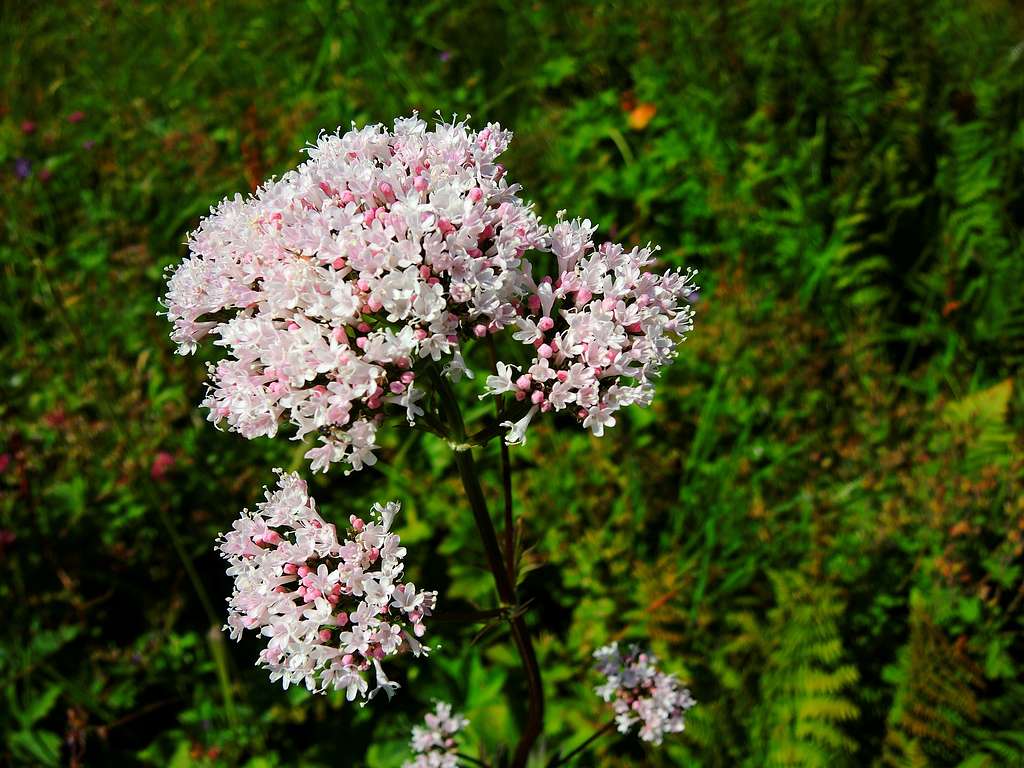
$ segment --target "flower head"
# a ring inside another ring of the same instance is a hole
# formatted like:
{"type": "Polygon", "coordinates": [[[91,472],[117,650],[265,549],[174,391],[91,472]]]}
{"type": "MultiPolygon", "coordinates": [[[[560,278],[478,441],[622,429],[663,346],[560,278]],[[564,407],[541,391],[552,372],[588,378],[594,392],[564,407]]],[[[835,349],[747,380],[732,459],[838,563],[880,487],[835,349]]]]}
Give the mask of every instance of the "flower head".
{"type": "Polygon", "coordinates": [[[192,353],[203,338],[212,335],[228,356],[210,369],[210,389],[204,401],[211,420],[247,437],[274,436],[283,420],[294,425],[296,440],[315,432],[322,443],[307,454],[315,470],[326,471],[332,463],[345,462],[355,469],[374,463],[375,432],[389,413],[412,422],[423,412],[415,403],[422,395],[417,373],[425,362],[446,360],[451,377],[467,374],[459,349],[460,339],[498,331],[518,320],[518,300],[528,289],[529,267],[522,262],[527,249],[546,248],[546,232],[496,161],[512,136],[495,123],[475,133],[462,122],[428,124],[414,115],[396,120],[391,131],[380,124],[320,137],[300,167],[264,184],[253,197],[225,199],[189,238],[189,256],[171,272],[164,304],[180,354],[192,353]]]}
{"type": "Polygon", "coordinates": [[[680,685],[676,676],[657,670],[657,658],[633,645],[627,653],[621,652],[616,642],[595,651],[596,668],[607,680],[595,689],[604,701],[612,703],[619,732],[626,733],[635,725],[639,725],[639,735],[642,740],[661,745],[664,734],[684,731],[684,713],[696,703],[688,690],[680,685]]]}
{"type": "Polygon", "coordinates": [[[211,420],[247,437],[274,436],[283,422],[292,424],[295,440],[316,434],[319,442],[305,454],[316,472],[340,462],[355,470],[376,463],[376,434],[388,417],[414,424],[424,413],[426,369],[436,365],[452,380],[475,377],[463,354],[465,344],[503,331],[528,348],[529,362],[500,360],[485,381],[485,395],[512,396],[525,405],[518,417],[505,423],[508,443],[524,443],[528,424],[536,413],[567,412],[598,437],[615,424],[619,408],[652,402],[653,382],[692,326],[693,271],[651,272],[656,247],[627,249],[614,243],[594,244],[595,227],[587,220],[559,221],[553,229],[545,228],[497,161],[512,136],[495,123],[473,132],[462,122],[428,124],[416,116],[396,119],[392,130],[378,125],[321,136],[303,164],[244,199],[238,195],[219,204],[189,238],[189,256],[170,273],[164,304],[180,354],[192,353],[207,336],[228,355],[212,367],[204,404],[211,420]],[[535,280],[531,253],[554,254],[555,273],[535,280]]]}
{"type": "MultiPolygon", "coordinates": [[[[628,405],[649,405],[655,392],[653,382],[693,326],[693,312],[688,298],[696,291],[693,270],[650,271],[656,247],[626,249],[614,243],[593,244],[596,229],[588,220],[560,221],[551,232],[550,247],[557,259],[557,272],[534,283],[515,320],[517,330],[512,337],[533,349],[532,359],[513,386],[506,368],[487,379],[488,394],[501,394],[516,388],[515,399],[531,403],[534,409],[570,412],[597,437],[616,424],[615,412],[628,405]]],[[[509,422],[508,444],[524,442],[527,422],[509,422]]]]}
{"type": "Polygon", "coordinates": [[[312,692],[345,689],[348,699],[371,698],[381,690],[390,697],[398,685],[387,678],[379,661],[408,650],[418,657],[430,651],[419,642],[436,600],[436,592],[424,591],[402,580],[406,550],[391,529],[399,504],[374,505],[368,522],[352,515],[348,538],[339,538],[334,525],[323,521],[298,474],[280,473],[278,485],[253,512],[245,510],[229,532],[220,537],[218,549],[229,564],[227,572],[235,581],[226,628],[236,641],[245,630],[255,630],[268,641],[257,662],[270,672],[271,681],[281,680],[284,686],[303,684],[312,692]],[[365,674],[373,668],[376,686],[371,690],[365,674]]]}
{"type": "Polygon", "coordinates": [[[410,761],[403,763],[403,768],[456,768],[458,761],[455,738],[456,734],[468,725],[470,721],[460,714],[453,714],[451,704],[438,701],[433,712],[426,715],[424,726],[414,726],[410,746],[416,756],[410,761]]]}

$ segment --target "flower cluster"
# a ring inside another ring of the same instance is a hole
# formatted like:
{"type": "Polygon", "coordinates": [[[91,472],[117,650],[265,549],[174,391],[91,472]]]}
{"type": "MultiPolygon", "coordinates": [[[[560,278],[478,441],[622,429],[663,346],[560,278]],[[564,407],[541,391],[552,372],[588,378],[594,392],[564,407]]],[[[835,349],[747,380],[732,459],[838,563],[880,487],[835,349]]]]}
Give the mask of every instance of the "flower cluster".
{"type": "Polygon", "coordinates": [[[604,700],[612,703],[619,732],[627,733],[632,726],[639,723],[639,736],[644,741],[661,744],[664,734],[684,731],[684,713],[696,703],[688,690],[680,685],[676,676],[658,671],[656,657],[633,646],[626,654],[620,651],[616,642],[595,651],[596,669],[606,677],[606,682],[594,689],[604,700]]]}
{"type": "Polygon", "coordinates": [[[517,319],[514,339],[534,348],[533,360],[524,369],[501,362],[486,382],[489,394],[513,393],[517,400],[530,402],[531,408],[519,421],[502,424],[510,428],[505,441],[512,444],[525,442],[525,430],[537,412],[569,410],[597,437],[616,423],[615,412],[630,404],[649,405],[655,391],[651,380],[673,356],[678,344],[693,326],[690,302],[695,298],[694,271],[670,270],[660,274],[644,270],[654,261],[655,248],[635,248],[629,251],[614,243],[593,244],[596,228],[587,220],[560,221],[551,232],[550,247],[557,259],[558,273],[555,278],[548,276],[533,284],[523,310],[517,319]]]}
{"type": "Polygon", "coordinates": [[[454,736],[470,722],[461,714],[453,714],[451,704],[437,701],[434,712],[426,715],[424,726],[414,726],[410,746],[416,756],[413,760],[404,762],[402,768],[456,768],[458,761],[454,736]]]}
{"type": "Polygon", "coordinates": [[[339,539],[335,526],[322,520],[300,476],[280,472],[277,490],[269,491],[254,513],[246,509],[219,541],[219,551],[230,564],[227,573],[235,579],[226,628],[237,641],[245,630],[257,630],[268,641],[257,662],[270,671],[271,681],[282,680],[284,687],[302,683],[312,692],[346,689],[348,699],[371,698],[382,689],[390,697],[399,685],[387,679],[380,660],[407,650],[418,656],[430,650],[418,641],[425,631],[424,622],[434,607],[437,592],[417,591],[413,583],[402,583],[404,549],[391,529],[399,504],[374,505],[369,521],[350,516],[351,538],[339,539]],[[370,692],[366,674],[372,666],[375,672],[376,687],[370,692]]]}
{"type": "Polygon", "coordinates": [[[530,271],[521,260],[526,249],[546,248],[546,232],[528,205],[521,201],[496,160],[512,136],[494,123],[475,133],[459,122],[428,125],[416,116],[396,120],[392,132],[381,125],[320,137],[300,167],[264,184],[253,197],[225,199],[189,238],[190,255],[171,273],[164,302],[180,354],[192,353],[203,336],[214,335],[230,356],[210,368],[210,387],[204,402],[211,420],[247,437],[273,436],[285,418],[295,426],[295,439],[317,432],[321,444],[306,453],[315,472],[344,461],[354,469],[374,463],[375,436],[385,411],[402,414],[412,423],[422,412],[416,362],[445,359],[450,376],[466,372],[458,341],[498,331],[517,320],[517,305],[530,271]]]}
{"type": "Polygon", "coordinates": [[[537,412],[568,411],[597,436],[614,423],[616,410],[631,404],[647,405],[653,396],[652,382],[692,325],[693,271],[647,272],[657,249],[594,243],[595,227],[587,220],[561,221],[548,230],[519,195],[497,160],[512,136],[495,123],[475,133],[462,122],[439,122],[431,128],[415,115],[395,120],[392,131],[380,124],[320,137],[300,167],[264,184],[252,197],[225,199],[189,238],[189,256],[171,272],[164,304],[180,354],[191,354],[208,334],[229,354],[210,368],[210,384],[204,402],[211,420],[249,438],[275,435],[283,420],[294,425],[294,439],[316,434],[320,442],[306,453],[314,472],[340,461],[357,470],[376,461],[377,432],[388,414],[414,423],[423,413],[423,372],[438,363],[449,377],[472,376],[463,356],[465,342],[507,330],[530,349],[529,364],[501,361],[487,381],[487,395],[510,393],[523,402],[521,419],[506,422],[508,443],[522,443],[529,423],[537,412]],[[536,280],[528,252],[554,254],[558,273],[536,280]]]}

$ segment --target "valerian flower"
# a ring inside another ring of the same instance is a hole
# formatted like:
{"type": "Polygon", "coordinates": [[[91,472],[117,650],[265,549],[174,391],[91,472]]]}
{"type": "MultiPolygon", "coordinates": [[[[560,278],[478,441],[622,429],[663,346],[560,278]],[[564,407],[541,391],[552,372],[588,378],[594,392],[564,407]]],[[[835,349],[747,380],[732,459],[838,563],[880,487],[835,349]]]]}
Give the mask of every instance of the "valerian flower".
{"type": "Polygon", "coordinates": [[[438,701],[433,712],[426,715],[424,726],[414,726],[409,748],[417,755],[411,760],[403,763],[403,768],[456,768],[458,761],[455,737],[457,733],[468,725],[470,721],[460,714],[453,714],[451,704],[438,701]]]}
{"type": "Polygon", "coordinates": [[[493,334],[518,320],[518,301],[527,291],[529,268],[522,261],[526,250],[546,247],[546,231],[497,161],[512,135],[494,123],[475,133],[460,122],[428,124],[414,115],[396,120],[390,132],[382,124],[320,137],[300,167],[264,184],[252,197],[224,199],[189,237],[189,255],[170,275],[164,304],[180,354],[190,354],[207,335],[227,350],[227,358],[210,367],[210,388],[203,402],[211,420],[249,438],[275,435],[283,420],[292,423],[296,440],[314,432],[322,443],[307,453],[315,472],[341,461],[356,469],[375,463],[376,431],[390,411],[412,423],[421,415],[420,361],[445,361],[450,377],[471,376],[460,353],[460,340],[493,334]]]}
{"type": "Polygon", "coordinates": [[[268,641],[257,662],[270,672],[271,681],[281,680],[285,688],[302,683],[309,691],[345,690],[348,699],[371,698],[381,690],[390,697],[399,685],[387,678],[380,660],[408,651],[419,657],[430,650],[419,641],[436,600],[436,592],[420,590],[402,580],[406,550],[391,529],[399,504],[374,505],[368,521],[351,515],[348,538],[339,538],[335,526],[322,519],[300,476],[279,471],[278,489],[266,492],[266,500],[252,512],[245,510],[219,542],[219,550],[229,564],[227,572],[235,581],[226,628],[236,641],[246,629],[256,631],[268,641]],[[371,689],[366,675],[372,668],[376,685],[371,689]]]}
{"type": "Polygon", "coordinates": [[[694,270],[668,270],[661,273],[647,271],[654,261],[655,247],[626,249],[614,243],[593,244],[596,229],[588,220],[560,221],[551,232],[550,247],[557,259],[557,273],[531,282],[531,292],[521,306],[513,338],[532,348],[534,357],[514,381],[506,366],[487,379],[488,394],[498,395],[513,390],[517,400],[533,404],[529,413],[521,421],[504,423],[509,429],[505,440],[511,444],[524,442],[526,428],[536,412],[567,411],[597,437],[616,424],[615,412],[629,405],[649,406],[654,394],[654,381],[694,325],[690,297],[695,295],[694,270]]]}
{"type": "Polygon", "coordinates": [[[499,360],[485,382],[485,395],[515,397],[529,410],[504,423],[508,444],[525,442],[527,426],[536,413],[567,412],[598,437],[616,424],[616,411],[633,404],[648,406],[654,395],[653,382],[692,326],[693,270],[650,271],[657,247],[631,248],[593,241],[596,229],[588,220],[559,221],[552,230],[543,225],[497,161],[512,135],[494,123],[475,133],[462,122],[427,124],[415,115],[395,120],[392,131],[378,125],[321,136],[298,168],[266,183],[252,196],[223,200],[189,237],[189,256],[171,272],[164,304],[180,354],[190,354],[207,335],[228,354],[211,367],[205,405],[212,421],[248,438],[275,435],[283,421],[292,424],[294,440],[315,434],[319,443],[305,454],[315,472],[340,462],[355,470],[376,463],[376,434],[389,415],[415,425],[424,412],[426,369],[436,364],[450,379],[474,378],[463,354],[466,343],[504,332],[529,350],[529,361],[499,360]],[[535,278],[534,264],[547,263],[551,253],[558,265],[553,274],[535,278]]]}
{"type": "Polygon", "coordinates": [[[696,703],[687,689],[681,686],[676,676],[659,671],[656,657],[634,645],[625,653],[621,652],[616,642],[595,651],[596,669],[607,678],[596,690],[603,700],[612,704],[619,733],[627,733],[634,725],[639,725],[639,735],[642,740],[658,745],[662,743],[664,734],[684,731],[684,713],[696,703]]]}

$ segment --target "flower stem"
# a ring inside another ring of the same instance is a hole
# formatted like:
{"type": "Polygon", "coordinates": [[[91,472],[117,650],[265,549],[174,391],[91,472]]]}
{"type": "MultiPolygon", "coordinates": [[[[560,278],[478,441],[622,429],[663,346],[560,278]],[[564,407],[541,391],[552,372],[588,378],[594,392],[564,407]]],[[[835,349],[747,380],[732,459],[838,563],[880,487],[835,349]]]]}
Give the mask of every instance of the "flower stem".
{"type": "MultiPolygon", "coordinates": [[[[515,606],[517,602],[514,585],[504,565],[496,533],[487,508],[471,449],[455,451],[455,458],[466,493],[469,500],[500,598],[506,605],[515,606]]],[[[529,701],[526,725],[517,744],[511,768],[525,768],[531,748],[543,728],[544,702],[540,670],[526,623],[522,616],[513,614],[509,621],[513,639],[522,662],[527,679],[529,701]]]]}
{"type": "MultiPolygon", "coordinates": [[[[454,456],[495,583],[499,598],[505,606],[514,607],[518,605],[514,579],[504,561],[494,526],[489,513],[470,445],[466,444],[465,425],[455,396],[444,377],[432,370],[438,390],[440,404],[452,433],[450,443],[454,456]]],[[[528,692],[528,707],[526,724],[517,744],[510,768],[525,768],[532,747],[542,731],[544,714],[544,698],[540,669],[525,620],[519,612],[512,612],[509,617],[510,630],[526,676],[528,692]]]]}
{"type": "MultiPolygon", "coordinates": [[[[508,446],[504,439],[499,439],[504,504],[504,537],[505,559],[510,577],[515,584],[516,577],[514,515],[510,455],[508,446]]],[[[495,398],[496,416],[499,424],[505,420],[505,397],[503,393],[495,398]]],[[[493,336],[488,335],[487,339],[492,365],[496,374],[498,369],[498,358],[497,351],[493,336]]]]}

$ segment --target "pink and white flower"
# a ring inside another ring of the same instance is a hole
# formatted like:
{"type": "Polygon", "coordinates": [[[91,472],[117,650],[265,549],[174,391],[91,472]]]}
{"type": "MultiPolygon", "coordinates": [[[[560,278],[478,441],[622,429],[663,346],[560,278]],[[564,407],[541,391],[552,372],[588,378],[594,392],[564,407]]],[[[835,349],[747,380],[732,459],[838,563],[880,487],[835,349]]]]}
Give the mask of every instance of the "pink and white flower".
{"type": "Polygon", "coordinates": [[[460,714],[453,714],[451,704],[438,701],[435,706],[435,711],[426,715],[424,726],[414,726],[410,746],[416,755],[412,760],[404,762],[402,768],[456,768],[458,761],[455,737],[457,733],[468,725],[470,721],[460,714]]]}
{"type": "Polygon", "coordinates": [[[642,740],[658,745],[662,743],[664,734],[684,731],[684,713],[696,703],[688,690],[680,685],[677,676],[658,671],[656,657],[633,645],[626,653],[621,652],[616,642],[595,651],[596,669],[607,678],[596,690],[603,700],[612,704],[619,733],[626,733],[635,725],[639,725],[639,735],[642,740]]]}
{"type": "Polygon", "coordinates": [[[463,354],[466,343],[504,331],[529,350],[528,361],[499,360],[485,383],[485,395],[510,396],[534,409],[528,418],[507,421],[507,443],[522,443],[534,412],[566,412],[598,437],[615,424],[618,409],[652,402],[655,380],[693,326],[694,270],[651,271],[657,249],[595,242],[596,226],[581,218],[545,227],[497,162],[512,136],[495,123],[475,133],[456,120],[429,125],[416,116],[396,119],[391,131],[379,124],[321,136],[298,168],[266,183],[251,197],[224,199],[189,237],[189,256],[171,272],[164,302],[179,354],[190,354],[207,335],[227,351],[227,357],[211,367],[205,405],[211,421],[250,438],[275,435],[283,421],[294,426],[294,440],[316,434],[319,443],[305,453],[315,473],[341,461],[354,471],[376,463],[376,434],[388,416],[415,425],[424,412],[426,369],[436,363],[450,379],[474,378],[463,354]],[[554,254],[555,273],[535,279],[532,254],[554,254]]]}
{"type": "Polygon", "coordinates": [[[229,564],[227,572],[235,581],[226,628],[236,641],[245,630],[255,630],[268,641],[257,662],[270,672],[271,681],[281,680],[284,687],[301,684],[318,693],[330,688],[346,691],[347,699],[370,698],[382,690],[390,697],[399,685],[388,679],[379,661],[407,651],[418,657],[430,651],[419,640],[436,601],[436,592],[419,590],[402,580],[404,549],[391,529],[399,504],[374,505],[368,521],[352,515],[348,537],[339,539],[335,526],[322,519],[298,474],[279,472],[279,484],[254,511],[244,510],[229,532],[220,537],[218,549],[229,564]],[[376,685],[371,689],[366,675],[372,667],[376,685]]]}
{"type": "Polygon", "coordinates": [[[614,243],[594,244],[595,228],[588,220],[560,221],[550,233],[550,249],[558,260],[557,274],[530,283],[532,289],[520,306],[513,338],[534,349],[533,357],[513,383],[513,366],[499,362],[497,375],[487,377],[487,394],[499,396],[514,390],[515,399],[533,404],[525,420],[506,422],[508,444],[525,443],[526,428],[536,411],[567,411],[598,437],[616,424],[615,412],[631,404],[648,405],[654,396],[654,381],[694,325],[690,300],[695,295],[694,270],[670,270],[660,273],[648,271],[657,249],[650,246],[628,250],[614,243]]]}
{"type": "Polygon", "coordinates": [[[207,335],[227,350],[227,358],[210,368],[210,387],[203,403],[212,421],[250,438],[275,435],[282,421],[292,423],[296,440],[317,432],[321,444],[306,453],[316,472],[342,461],[355,470],[374,463],[375,433],[385,417],[393,413],[413,424],[422,412],[418,362],[446,360],[449,377],[471,376],[460,353],[460,340],[498,331],[520,319],[516,305],[528,289],[529,266],[522,261],[527,249],[547,249],[546,231],[496,161],[512,136],[495,123],[476,133],[461,122],[428,124],[414,115],[396,120],[391,131],[379,125],[321,136],[298,168],[266,183],[251,197],[224,199],[189,237],[189,256],[171,272],[164,302],[179,354],[190,354],[207,335]]]}

